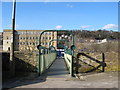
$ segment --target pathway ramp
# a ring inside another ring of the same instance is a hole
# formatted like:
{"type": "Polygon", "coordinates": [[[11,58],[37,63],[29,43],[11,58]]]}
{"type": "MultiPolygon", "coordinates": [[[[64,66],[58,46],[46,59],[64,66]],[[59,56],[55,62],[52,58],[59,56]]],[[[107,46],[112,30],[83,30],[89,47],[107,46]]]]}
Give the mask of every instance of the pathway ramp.
{"type": "Polygon", "coordinates": [[[66,78],[70,76],[69,73],[69,71],[67,69],[64,58],[58,58],[54,61],[56,62],[53,62],[53,63],[49,69],[48,68],[47,74],[47,78],[66,78]]]}

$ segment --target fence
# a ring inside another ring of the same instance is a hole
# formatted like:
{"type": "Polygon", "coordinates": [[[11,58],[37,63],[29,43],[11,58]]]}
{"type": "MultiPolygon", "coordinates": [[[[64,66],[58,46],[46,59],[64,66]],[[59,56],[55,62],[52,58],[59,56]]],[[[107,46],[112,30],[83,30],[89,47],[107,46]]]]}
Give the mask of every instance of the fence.
{"type": "Polygon", "coordinates": [[[97,60],[97,59],[84,53],[78,53],[77,56],[78,57],[74,59],[76,59],[76,65],[75,66],[76,70],[75,70],[77,75],[78,71],[79,73],[79,68],[81,68],[82,67],[82,62],[83,64],[83,65],[87,65],[93,68],[89,69],[91,70],[86,71],[86,73],[89,72],[96,71],[94,70],[99,70],[103,72],[104,72],[104,70],[106,66],[105,60],[105,56],[103,52],[101,55],[101,60],[97,60]],[[81,57],[83,56],[88,60],[86,61],[81,57]],[[101,68],[101,69],[100,70],[100,68],[101,68]]]}

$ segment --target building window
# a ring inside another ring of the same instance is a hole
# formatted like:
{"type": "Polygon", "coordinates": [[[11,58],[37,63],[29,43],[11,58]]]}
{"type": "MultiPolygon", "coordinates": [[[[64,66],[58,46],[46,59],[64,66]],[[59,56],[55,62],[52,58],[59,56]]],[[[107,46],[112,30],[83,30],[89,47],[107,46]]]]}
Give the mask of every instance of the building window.
{"type": "Polygon", "coordinates": [[[21,45],[22,45],[22,42],[18,43],[21,45]]]}
{"type": "Polygon", "coordinates": [[[49,35],[53,34],[51,33],[53,32],[49,32],[49,35]]]}
{"type": "Polygon", "coordinates": [[[31,37],[30,38],[31,40],[31,37]]]}
{"type": "Polygon", "coordinates": [[[37,34],[37,32],[34,32],[34,34],[37,34]]]}
{"type": "Polygon", "coordinates": [[[44,40],[44,36],[42,39],[44,40]]]}
{"type": "Polygon", "coordinates": [[[8,35],[7,38],[8,39],[9,39],[8,35]]]}
{"type": "Polygon", "coordinates": [[[28,45],[28,43],[26,42],[23,44],[28,45]]]}
{"type": "Polygon", "coordinates": [[[41,44],[44,45],[44,42],[41,44]]]}
{"type": "Polygon", "coordinates": [[[18,34],[21,34],[21,32],[18,32],[18,34]]]}
{"type": "Polygon", "coordinates": [[[46,37],[46,41],[48,38],[49,37],[46,37]]]}
{"type": "Polygon", "coordinates": [[[46,35],[50,34],[48,33],[50,32],[46,32],[46,35]]]}
{"type": "Polygon", "coordinates": [[[26,42],[26,45],[28,45],[28,42],[26,42]]]}
{"type": "Polygon", "coordinates": [[[28,32],[25,33],[28,34],[28,32]]]}
{"type": "Polygon", "coordinates": [[[26,33],[29,34],[29,32],[26,33]]]}
{"type": "Polygon", "coordinates": [[[25,45],[25,42],[23,42],[23,45],[25,45]]]}
{"type": "Polygon", "coordinates": [[[9,43],[7,40],[7,45],[9,43]]]}
{"type": "Polygon", "coordinates": [[[46,46],[48,44],[46,41],[46,46]]]}
{"type": "Polygon", "coordinates": [[[17,39],[17,36],[15,36],[15,39],[17,39]]]}
{"type": "Polygon", "coordinates": [[[24,32],[25,35],[27,32],[24,32]]]}
{"type": "Polygon", "coordinates": [[[33,38],[34,40],[34,37],[33,38]]]}
{"type": "Polygon", "coordinates": [[[15,35],[19,34],[17,33],[19,32],[15,32],[15,35]]]}
{"type": "Polygon", "coordinates": [[[51,37],[49,37],[49,40],[51,40],[51,37]]]}
{"type": "Polygon", "coordinates": [[[35,38],[38,39],[38,37],[35,38]]]}
{"type": "Polygon", "coordinates": [[[35,45],[34,41],[33,44],[34,45],[35,45]]]}
{"type": "Polygon", "coordinates": [[[18,38],[21,39],[21,37],[18,38]]]}

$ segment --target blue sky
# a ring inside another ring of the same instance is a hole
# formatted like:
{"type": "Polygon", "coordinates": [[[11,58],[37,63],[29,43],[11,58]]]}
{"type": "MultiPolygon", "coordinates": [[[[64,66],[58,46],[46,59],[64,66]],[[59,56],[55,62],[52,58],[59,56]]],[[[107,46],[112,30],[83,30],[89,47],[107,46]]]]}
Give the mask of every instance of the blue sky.
{"type": "MultiPolygon", "coordinates": [[[[16,13],[16,29],[19,30],[27,30],[31,29],[32,30],[37,29],[37,30],[56,29],[66,29],[70,30],[77,29],[94,30],[103,29],[110,30],[114,30],[114,31],[118,30],[118,3],[116,2],[17,2],[16,13]]],[[[2,2],[2,29],[11,29],[11,25],[12,19],[11,21],[12,15],[12,2],[2,2]]]]}

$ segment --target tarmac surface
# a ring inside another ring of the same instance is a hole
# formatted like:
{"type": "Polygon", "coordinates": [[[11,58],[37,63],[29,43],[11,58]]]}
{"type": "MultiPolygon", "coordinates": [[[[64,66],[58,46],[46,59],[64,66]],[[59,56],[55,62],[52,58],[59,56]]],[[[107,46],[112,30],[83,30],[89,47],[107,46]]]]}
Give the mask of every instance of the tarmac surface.
{"type": "Polygon", "coordinates": [[[65,66],[65,64],[64,59],[57,59],[53,64],[48,71],[41,76],[39,77],[34,74],[34,73],[32,74],[28,77],[24,77],[17,79],[13,81],[9,81],[9,82],[3,84],[3,88],[118,88],[118,72],[112,72],[98,73],[94,73],[80,74],[76,76],[78,77],[75,77],[71,78],[67,69],[65,66]]]}

